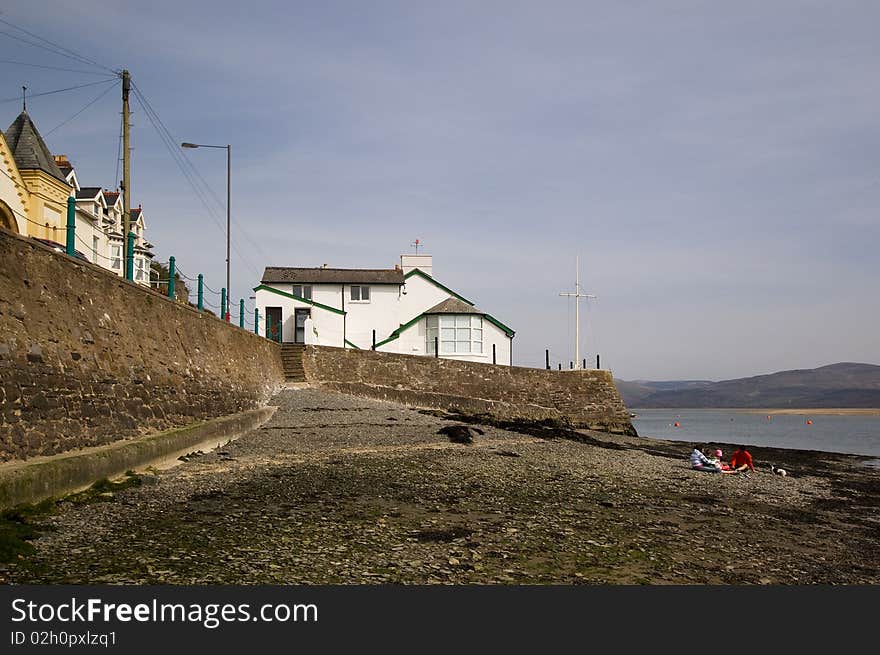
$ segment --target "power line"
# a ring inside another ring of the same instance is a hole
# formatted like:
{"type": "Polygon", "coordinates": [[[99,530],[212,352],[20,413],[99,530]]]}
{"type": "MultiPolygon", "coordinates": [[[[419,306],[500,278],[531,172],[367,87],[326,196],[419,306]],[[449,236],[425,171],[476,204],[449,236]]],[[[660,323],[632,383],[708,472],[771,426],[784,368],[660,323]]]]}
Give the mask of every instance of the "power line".
{"type": "MultiPolygon", "coordinates": [[[[106,84],[114,81],[114,78],[108,78],[108,79],[87,83],[80,85],[44,92],[27,95],[28,99],[65,92],[101,84],[106,84]]],[[[6,103],[15,101],[19,102],[23,99],[19,96],[17,97],[0,100],[0,103],[6,103]]]]}
{"type": "Polygon", "coordinates": [[[46,136],[51,134],[74,119],[91,106],[98,102],[102,98],[115,88],[119,83],[118,79],[117,82],[103,91],[96,97],[69,118],[47,132],[46,131],[46,136]]]}
{"type": "MultiPolygon", "coordinates": [[[[226,235],[226,229],[222,224],[208,200],[206,193],[198,183],[199,178],[207,191],[212,192],[210,188],[189,159],[181,153],[178,145],[179,141],[171,134],[167,127],[136,84],[132,82],[132,87],[139,102],[146,113],[148,118],[191,187],[208,213],[209,216],[222,233],[226,235]]],[[[242,263],[257,277],[260,275],[238,248],[234,242],[230,241],[231,249],[235,251],[242,263]]]]}
{"type": "MultiPolygon", "coordinates": [[[[5,64],[25,66],[28,67],[67,72],[110,77],[110,74],[102,72],[89,71],[80,69],[74,69],[59,67],[9,60],[0,60],[0,64],[5,64]]],[[[116,72],[111,75],[116,78],[116,72]]]]}
{"type": "Polygon", "coordinates": [[[37,47],[42,48],[60,56],[66,57],[74,60],[80,63],[102,68],[112,73],[116,74],[118,72],[70,49],[53,42],[8,21],[0,17],[0,22],[29,36],[41,42],[46,45],[29,41],[21,37],[5,32],[3,34],[37,47]]]}

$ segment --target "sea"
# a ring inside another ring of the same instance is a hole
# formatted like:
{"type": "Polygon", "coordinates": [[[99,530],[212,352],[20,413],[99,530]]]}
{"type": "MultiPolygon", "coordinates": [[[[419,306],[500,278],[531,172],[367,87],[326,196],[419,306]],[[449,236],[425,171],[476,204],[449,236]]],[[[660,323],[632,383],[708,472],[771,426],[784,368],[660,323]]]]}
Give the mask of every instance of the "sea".
{"type": "MultiPolygon", "coordinates": [[[[721,443],[823,451],[871,456],[876,458],[868,464],[880,467],[880,415],[784,414],[773,414],[771,410],[705,409],[632,409],[632,422],[641,437],[705,444],[721,443]]],[[[733,453],[724,452],[725,460],[733,453]]]]}

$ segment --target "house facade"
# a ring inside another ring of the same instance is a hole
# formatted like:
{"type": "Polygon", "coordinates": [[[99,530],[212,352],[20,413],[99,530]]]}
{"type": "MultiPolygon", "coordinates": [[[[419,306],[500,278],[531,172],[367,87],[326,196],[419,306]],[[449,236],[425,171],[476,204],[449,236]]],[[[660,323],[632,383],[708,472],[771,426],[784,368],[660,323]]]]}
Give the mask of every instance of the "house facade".
{"type": "Polygon", "coordinates": [[[401,264],[391,269],[358,269],[267,267],[255,296],[263,333],[282,342],[323,345],[361,349],[375,349],[380,351],[510,365],[512,361],[513,330],[434,278],[432,257],[428,255],[401,255],[401,264]]]}
{"type": "MultiPolygon", "coordinates": [[[[0,227],[22,235],[31,236],[62,249],[66,243],[67,203],[69,197],[75,197],[75,249],[79,256],[124,277],[123,246],[123,209],[120,194],[97,187],[80,186],[76,171],[66,155],[52,155],[27,112],[23,110],[6,132],[0,137],[0,227]]],[[[135,234],[134,261],[134,282],[145,285],[150,285],[150,262],[153,258],[152,245],[146,239],[143,213],[140,207],[131,211],[131,229],[135,234]]]]}

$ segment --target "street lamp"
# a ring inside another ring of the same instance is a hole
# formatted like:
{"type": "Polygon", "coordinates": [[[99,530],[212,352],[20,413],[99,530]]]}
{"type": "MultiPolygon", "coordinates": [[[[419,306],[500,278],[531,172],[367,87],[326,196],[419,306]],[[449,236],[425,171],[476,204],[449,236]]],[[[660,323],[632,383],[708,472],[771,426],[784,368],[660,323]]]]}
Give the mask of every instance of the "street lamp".
{"type": "Polygon", "coordinates": [[[230,233],[231,199],[231,145],[215,145],[199,144],[184,142],[180,147],[189,149],[202,148],[222,148],[227,149],[227,216],[226,281],[227,304],[224,309],[226,322],[230,322],[230,315],[229,308],[231,295],[230,278],[230,233]]]}

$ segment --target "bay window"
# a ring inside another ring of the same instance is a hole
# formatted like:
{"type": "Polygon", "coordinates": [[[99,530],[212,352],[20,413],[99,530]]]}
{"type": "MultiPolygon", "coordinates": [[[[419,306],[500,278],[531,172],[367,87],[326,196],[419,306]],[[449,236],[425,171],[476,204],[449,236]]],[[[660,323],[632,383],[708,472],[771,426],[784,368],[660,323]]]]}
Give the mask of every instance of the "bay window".
{"type": "Polygon", "coordinates": [[[435,355],[435,338],[439,338],[440,354],[483,354],[483,321],[482,316],[449,314],[447,315],[434,315],[426,317],[426,352],[431,355],[435,355]]]}

